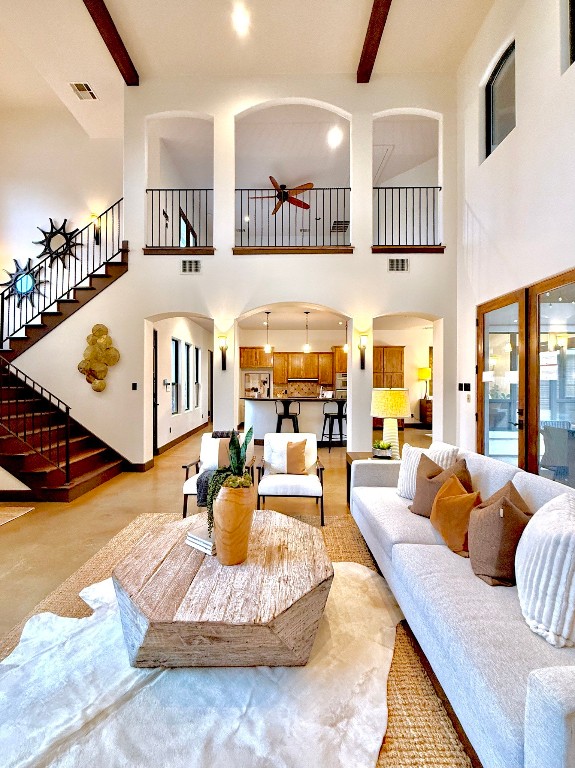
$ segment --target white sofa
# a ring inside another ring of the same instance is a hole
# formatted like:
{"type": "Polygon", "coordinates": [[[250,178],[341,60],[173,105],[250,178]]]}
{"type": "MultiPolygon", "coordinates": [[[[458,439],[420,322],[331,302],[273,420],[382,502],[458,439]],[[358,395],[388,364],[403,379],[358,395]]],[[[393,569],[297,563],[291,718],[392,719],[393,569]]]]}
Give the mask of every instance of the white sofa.
{"type": "MultiPolygon", "coordinates": [[[[363,460],[352,463],[350,485],[350,508],[364,538],[403,611],[407,621],[422,648],[484,768],[575,768],[575,648],[555,648],[530,630],[521,613],[516,587],[489,586],[473,574],[469,560],[450,552],[427,519],[408,511],[409,500],[396,495],[400,461],[363,460]]],[[[485,499],[511,479],[532,511],[569,489],[563,485],[523,471],[502,462],[465,450],[458,455],[466,459],[475,490],[485,499]]]]}

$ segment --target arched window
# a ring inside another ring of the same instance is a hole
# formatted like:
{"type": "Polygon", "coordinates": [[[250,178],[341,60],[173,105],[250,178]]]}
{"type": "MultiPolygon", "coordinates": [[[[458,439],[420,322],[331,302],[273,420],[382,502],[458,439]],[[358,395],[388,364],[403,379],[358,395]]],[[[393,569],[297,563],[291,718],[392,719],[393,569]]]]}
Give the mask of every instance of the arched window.
{"type": "Polygon", "coordinates": [[[492,152],[514,128],[516,123],[515,104],[515,42],[513,42],[503,54],[493,71],[486,85],[486,157],[492,152]]]}

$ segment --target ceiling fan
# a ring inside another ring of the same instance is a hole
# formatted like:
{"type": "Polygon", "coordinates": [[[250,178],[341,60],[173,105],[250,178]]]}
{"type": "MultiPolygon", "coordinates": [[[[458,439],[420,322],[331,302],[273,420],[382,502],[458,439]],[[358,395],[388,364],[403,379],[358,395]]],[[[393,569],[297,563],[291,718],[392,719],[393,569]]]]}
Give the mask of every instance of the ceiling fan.
{"type": "Polygon", "coordinates": [[[272,216],[276,214],[284,202],[287,202],[303,209],[310,209],[310,204],[298,199],[297,196],[307,190],[313,189],[314,185],[310,182],[288,189],[285,184],[279,184],[273,176],[269,176],[270,180],[276,191],[276,194],[265,195],[252,197],[249,199],[272,199],[277,198],[277,202],[272,212],[272,216]]]}

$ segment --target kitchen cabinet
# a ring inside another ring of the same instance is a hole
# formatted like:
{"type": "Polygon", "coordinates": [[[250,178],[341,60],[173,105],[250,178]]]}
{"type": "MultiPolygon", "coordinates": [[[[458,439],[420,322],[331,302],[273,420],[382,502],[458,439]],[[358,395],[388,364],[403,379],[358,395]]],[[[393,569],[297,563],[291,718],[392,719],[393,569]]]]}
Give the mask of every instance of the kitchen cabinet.
{"type": "Polygon", "coordinates": [[[317,380],[319,375],[319,366],[318,353],[288,353],[288,379],[313,379],[317,380]]]}
{"type": "Polygon", "coordinates": [[[375,346],[373,349],[373,388],[404,388],[404,347],[396,346],[375,346]]]}
{"type": "Polygon", "coordinates": [[[319,362],[319,385],[326,387],[333,387],[333,353],[320,353],[318,354],[319,362]]]}
{"type": "Polygon", "coordinates": [[[332,347],[333,359],[333,367],[334,379],[336,374],[341,373],[347,373],[347,368],[348,356],[346,352],[344,352],[342,347],[332,347]]]}
{"type": "Polygon", "coordinates": [[[273,357],[273,385],[287,385],[288,373],[288,353],[282,352],[276,352],[273,357]]]}
{"type": "Polygon", "coordinates": [[[267,355],[262,347],[240,347],[240,369],[267,368],[273,368],[273,352],[267,355]]]}

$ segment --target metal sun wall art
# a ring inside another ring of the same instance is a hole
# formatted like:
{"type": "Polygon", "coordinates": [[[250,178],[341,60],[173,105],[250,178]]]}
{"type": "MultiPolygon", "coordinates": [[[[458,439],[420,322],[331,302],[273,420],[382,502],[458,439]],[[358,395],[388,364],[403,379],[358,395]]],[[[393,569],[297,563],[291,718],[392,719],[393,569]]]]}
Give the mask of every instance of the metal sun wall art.
{"type": "Polygon", "coordinates": [[[95,392],[102,392],[106,387],[106,378],[109,367],[114,365],[120,360],[120,353],[113,345],[112,339],[108,334],[108,328],[102,324],[97,324],[93,326],[91,334],[86,337],[88,345],[84,351],[83,359],[78,365],[78,370],[85,378],[95,392]]]}
{"type": "MultiPolygon", "coordinates": [[[[40,272],[44,268],[43,264],[32,267],[32,258],[28,258],[26,266],[22,266],[14,258],[15,271],[11,273],[4,269],[9,278],[8,282],[0,283],[0,286],[7,286],[7,297],[15,297],[17,301],[17,307],[20,307],[24,299],[28,299],[33,307],[35,295],[44,296],[40,287],[49,281],[40,279],[40,272]]],[[[46,231],[38,227],[44,237],[39,241],[33,241],[33,243],[43,246],[43,251],[36,257],[40,259],[47,254],[50,258],[50,268],[58,258],[66,269],[66,256],[78,259],[74,251],[77,246],[75,238],[79,230],[66,231],[67,218],[58,228],[50,217],[50,229],[46,231]]]]}
{"type": "Polygon", "coordinates": [[[41,286],[49,281],[39,279],[40,270],[33,271],[32,261],[29,257],[26,267],[22,266],[14,259],[15,270],[12,274],[8,270],[4,270],[9,277],[9,280],[0,284],[0,286],[7,286],[8,294],[9,297],[14,296],[17,300],[17,307],[20,307],[24,299],[28,299],[33,307],[34,305],[34,295],[44,296],[41,290],[41,286]]]}

